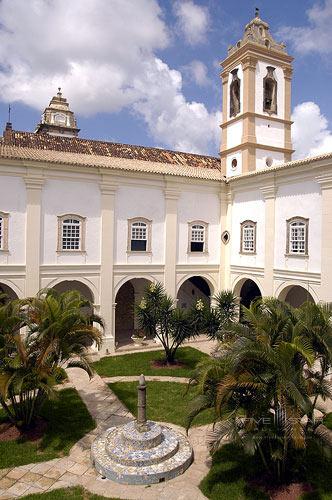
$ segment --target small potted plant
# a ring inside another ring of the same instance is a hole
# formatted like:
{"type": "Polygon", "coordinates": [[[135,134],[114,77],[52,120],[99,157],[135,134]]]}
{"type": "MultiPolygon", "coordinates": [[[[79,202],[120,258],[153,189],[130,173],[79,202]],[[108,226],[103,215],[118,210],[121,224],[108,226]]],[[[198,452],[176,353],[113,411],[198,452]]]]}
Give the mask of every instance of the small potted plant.
{"type": "Polygon", "coordinates": [[[133,341],[135,346],[141,346],[143,345],[146,338],[146,335],[145,335],[143,330],[136,329],[138,330],[134,330],[134,332],[131,338],[133,341]]]}

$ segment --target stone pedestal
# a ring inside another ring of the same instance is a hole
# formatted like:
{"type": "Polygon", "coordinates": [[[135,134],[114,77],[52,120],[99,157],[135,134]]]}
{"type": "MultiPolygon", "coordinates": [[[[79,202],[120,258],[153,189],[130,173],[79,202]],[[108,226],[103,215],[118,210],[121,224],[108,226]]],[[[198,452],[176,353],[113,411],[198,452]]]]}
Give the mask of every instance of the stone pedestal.
{"type": "Polygon", "coordinates": [[[113,427],[109,429],[93,443],[91,453],[94,466],[99,473],[107,478],[122,484],[149,484],[161,482],[175,477],[183,473],[191,464],[193,460],[193,450],[185,436],[167,427],[151,421],[146,422],[146,432],[140,432],[135,421],[119,427],[113,427]]]}

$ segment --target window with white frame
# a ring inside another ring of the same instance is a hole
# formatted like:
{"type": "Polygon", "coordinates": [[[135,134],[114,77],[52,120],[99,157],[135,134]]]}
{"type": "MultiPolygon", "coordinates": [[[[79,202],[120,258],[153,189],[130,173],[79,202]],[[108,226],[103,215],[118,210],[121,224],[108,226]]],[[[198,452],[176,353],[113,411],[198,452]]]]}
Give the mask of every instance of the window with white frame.
{"type": "Polygon", "coordinates": [[[0,250],[5,251],[9,250],[8,249],[8,214],[3,212],[0,212],[0,250]]]}
{"type": "Polygon", "coordinates": [[[58,218],[58,251],[84,251],[84,240],[85,222],[85,218],[77,215],[64,215],[58,218]]]}
{"type": "Polygon", "coordinates": [[[254,254],[256,253],[256,222],[250,221],[245,221],[241,223],[241,253],[245,253],[254,254]]]}
{"type": "Polygon", "coordinates": [[[199,252],[207,252],[207,224],[201,221],[196,221],[189,223],[189,251],[194,253],[199,252]]]}
{"type": "Polygon", "coordinates": [[[137,218],[128,220],[128,252],[151,252],[151,221],[143,218],[137,218]]]}
{"type": "Polygon", "coordinates": [[[301,217],[295,217],[287,220],[287,244],[286,253],[290,255],[308,255],[308,232],[309,220],[301,217]]]}

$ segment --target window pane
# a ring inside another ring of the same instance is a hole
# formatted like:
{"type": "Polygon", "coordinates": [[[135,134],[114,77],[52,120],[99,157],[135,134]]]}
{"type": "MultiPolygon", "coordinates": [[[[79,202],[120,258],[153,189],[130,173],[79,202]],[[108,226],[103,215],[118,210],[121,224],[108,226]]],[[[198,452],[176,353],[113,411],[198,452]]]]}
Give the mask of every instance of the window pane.
{"type": "Polygon", "coordinates": [[[290,252],[297,254],[305,254],[306,250],[306,224],[302,222],[298,221],[290,224],[290,233],[289,237],[290,245],[290,252]]]}
{"type": "Polygon", "coordinates": [[[255,226],[249,224],[242,227],[242,251],[245,252],[254,253],[255,251],[255,226]]]}
{"type": "Polygon", "coordinates": [[[62,250],[80,250],[81,248],[80,240],[81,240],[80,236],[81,228],[81,222],[76,219],[67,219],[63,221],[62,228],[62,250]]]}
{"type": "Polygon", "coordinates": [[[147,243],[146,240],[131,240],[131,251],[146,251],[146,247],[147,243]]]}
{"type": "Polygon", "coordinates": [[[147,238],[147,227],[145,223],[137,222],[139,223],[136,223],[132,224],[131,233],[131,239],[134,240],[146,240],[147,238]]]}
{"type": "Polygon", "coordinates": [[[198,242],[192,241],[190,247],[191,252],[203,252],[204,250],[204,242],[198,242]]]}

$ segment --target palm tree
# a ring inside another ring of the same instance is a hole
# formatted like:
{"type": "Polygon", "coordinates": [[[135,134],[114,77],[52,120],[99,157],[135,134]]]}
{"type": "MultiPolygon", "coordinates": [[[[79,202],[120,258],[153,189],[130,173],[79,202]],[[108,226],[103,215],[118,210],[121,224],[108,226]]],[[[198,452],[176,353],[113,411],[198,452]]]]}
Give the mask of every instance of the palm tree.
{"type": "Polygon", "coordinates": [[[275,299],[265,299],[252,304],[249,309],[243,308],[244,323],[233,323],[232,328],[233,341],[223,345],[218,358],[201,365],[200,370],[195,377],[199,384],[200,395],[192,405],[188,420],[188,427],[194,416],[207,407],[208,403],[216,409],[216,423],[210,441],[212,453],[222,445],[225,437],[242,445],[245,451],[252,454],[257,453],[268,471],[278,478],[283,477],[295,458],[306,450],[309,439],[318,437],[323,441],[328,441],[319,424],[313,417],[317,398],[314,393],[318,390],[313,381],[313,367],[319,358],[324,366],[320,373],[320,395],[324,391],[325,396],[331,393],[326,377],[326,368],[331,366],[330,349],[331,326],[328,315],[322,306],[313,305],[309,315],[309,309],[307,305],[297,310],[275,299]]]}
{"type": "Polygon", "coordinates": [[[87,354],[89,346],[95,343],[100,347],[102,336],[101,330],[93,326],[93,322],[98,323],[102,326],[102,319],[90,312],[91,304],[81,296],[79,292],[71,291],[60,294],[53,290],[42,290],[37,297],[21,301],[14,301],[0,308],[0,354],[1,358],[0,371],[0,402],[11,422],[21,428],[28,428],[33,424],[45,400],[55,395],[54,389],[63,366],[77,366],[83,368],[91,377],[92,371],[87,354]],[[26,332],[23,336],[19,330],[26,327],[26,332]]]}

